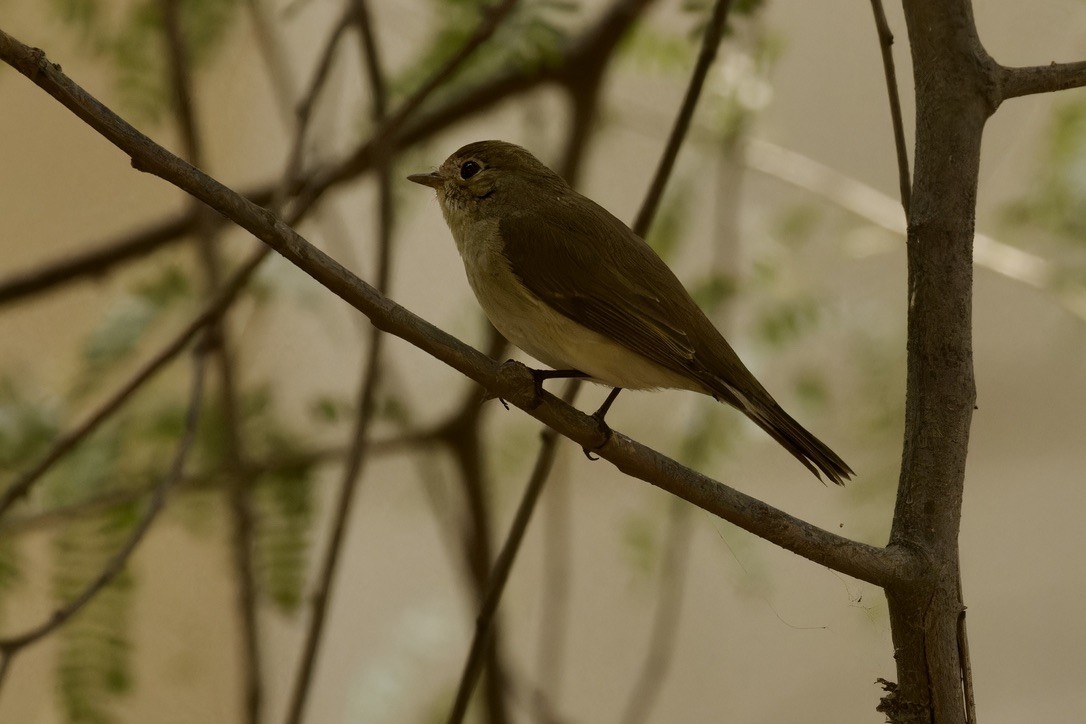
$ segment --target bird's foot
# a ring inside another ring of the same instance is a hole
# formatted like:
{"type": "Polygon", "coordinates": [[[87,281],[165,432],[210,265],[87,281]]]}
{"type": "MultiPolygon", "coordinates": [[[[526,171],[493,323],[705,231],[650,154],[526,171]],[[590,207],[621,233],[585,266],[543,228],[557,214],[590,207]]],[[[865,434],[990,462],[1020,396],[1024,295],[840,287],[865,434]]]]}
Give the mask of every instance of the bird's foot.
{"type": "Polygon", "coordinates": [[[499,377],[503,379],[499,384],[499,389],[503,391],[504,396],[490,391],[484,392],[483,402],[493,399],[498,399],[507,411],[510,407],[509,403],[527,410],[532,410],[542,404],[542,381],[537,375],[539,371],[529,368],[524,364],[510,358],[499,367],[499,377]],[[530,393],[526,388],[526,379],[529,375],[535,385],[530,393]]]}
{"type": "Polygon", "coordinates": [[[606,423],[604,419],[606,410],[602,409],[590,416],[595,421],[600,437],[601,441],[590,450],[587,446],[582,447],[582,451],[588,460],[595,461],[599,459],[599,456],[593,454],[593,450],[601,450],[613,437],[613,431],[606,423]]]}

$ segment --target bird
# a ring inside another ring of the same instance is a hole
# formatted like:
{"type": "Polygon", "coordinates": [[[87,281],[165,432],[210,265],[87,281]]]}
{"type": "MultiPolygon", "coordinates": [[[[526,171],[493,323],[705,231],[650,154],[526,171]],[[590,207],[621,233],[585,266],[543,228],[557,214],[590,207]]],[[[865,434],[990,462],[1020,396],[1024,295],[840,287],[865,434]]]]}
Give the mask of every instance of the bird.
{"type": "Polygon", "coordinates": [[[579,192],[527,150],[508,141],[488,140],[467,144],[451,155],[435,172],[408,175],[410,181],[433,188],[465,268],[469,284],[489,321],[508,341],[553,370],[532,370],[537,384],[552,377],[582,377],[613,388],[594,417],[609,434],[603,418],[620,390],[680,389],[706,394],[739,410],[816,475],[841,485],[855,473],[839,456],[787,414],[749,370],[659,255],[621,220],[579,192]]]}

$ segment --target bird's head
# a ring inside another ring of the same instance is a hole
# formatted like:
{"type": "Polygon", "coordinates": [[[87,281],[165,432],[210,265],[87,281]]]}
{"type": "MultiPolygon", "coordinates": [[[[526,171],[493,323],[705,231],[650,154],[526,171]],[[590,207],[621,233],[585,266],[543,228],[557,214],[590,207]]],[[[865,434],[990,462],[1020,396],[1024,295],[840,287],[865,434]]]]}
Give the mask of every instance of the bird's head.
{"type": "Polygon", "coordinates": [[[495,217],[514,212],[519,205],[529,204],[541,193],[552,191],[560,193],[569,188],[563,179],[548,168],[521,146],[502,141],[491,140],[471,143],[457,150],[435,172],[409,175],[408,180],[434,188],[447,220],[453,225],[454,221],[464,221],[495,217]]]}

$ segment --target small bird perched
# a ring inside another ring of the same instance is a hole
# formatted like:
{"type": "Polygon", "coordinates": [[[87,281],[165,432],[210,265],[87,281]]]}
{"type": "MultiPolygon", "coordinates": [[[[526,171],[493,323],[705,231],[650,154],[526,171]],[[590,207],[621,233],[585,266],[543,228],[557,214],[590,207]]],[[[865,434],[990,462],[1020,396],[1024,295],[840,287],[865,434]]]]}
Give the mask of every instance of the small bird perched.
{"type": "Polygon", "coordinates": [[[489,320],[511,343],[555,370],[533,372],[537,382],[554,377],[585,377],[614,388],[595,416],[600,423],[620,389],[676,388],[705,393],[740,410],[819,477],[819,470],[839,486],[854,473],[843,460],[787,414],[748,370],[673,273],[648,244],[611,213],[579,193],[525,149],[503,141],[481,141],[464,146],[447,159],[435,173],[409,175],[411,181],[434,188],[464,264],[471,287],[489,320]]]}

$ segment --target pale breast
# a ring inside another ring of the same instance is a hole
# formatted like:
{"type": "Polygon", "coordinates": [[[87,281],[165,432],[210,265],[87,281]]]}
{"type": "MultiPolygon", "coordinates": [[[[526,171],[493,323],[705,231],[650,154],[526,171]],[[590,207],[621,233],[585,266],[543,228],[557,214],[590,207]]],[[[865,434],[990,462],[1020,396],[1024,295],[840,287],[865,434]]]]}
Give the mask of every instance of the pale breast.
{"type": "Polygon", "coordinates": [[[608,385],[633,389],[676,388],[706,392],[700,383],[672,372],[616,342],[565,317],[527,290],[512,272],[502,250],[496,221],[478,221],[468,227],[452,228],[464,263],[469,282],[488,319],[511,343],[545,364],[556,369],[574,369],[579,370],[608,385]]]}

